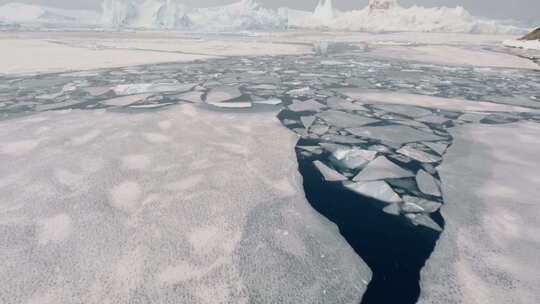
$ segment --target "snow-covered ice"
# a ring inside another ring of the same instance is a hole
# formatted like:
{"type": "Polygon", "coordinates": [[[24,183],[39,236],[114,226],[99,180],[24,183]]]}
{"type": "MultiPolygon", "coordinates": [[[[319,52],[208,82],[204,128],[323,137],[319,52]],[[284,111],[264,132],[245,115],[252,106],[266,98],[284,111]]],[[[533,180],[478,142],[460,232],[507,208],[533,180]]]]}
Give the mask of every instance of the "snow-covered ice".
{"type": "Polygon", "coordinates": [[[445,156],[440,171],[445,202],[441,210],[446,222],[445,229],[431,258],[422,272],[420,303],[501,303],[538,303],[540,299],[540,277],[537,271],[540,267],[538,256],[540,249],[540,226],[538,221],[540,189],[540,164],[537,153],[540,149],[539,124],[518,123],[507,125],[469,125],[450,130],[455,142],[445,156]],[[512,140],[499,140],[502,138],[512,138],[512,140]]]}
{"type": "Polygon", "coordinates": [[[5,303],[65,303],[74,300],[89,303],[109,303],[146,301],[215,303],[220,302],[248,303],[255,298],[267,303],[358,303],[371,277],[371,272],[340,235],[336,227],[310,207],[304,195],[294,153],[297,136],[280,125],[275,112],[225,114],[185,104],[164,111],[133,114],[94,110],[50,111],[26,117],[0,121],[0,191],[2,195],[0,206],[0,260],[0,301],[5,303]]]}
{"type": "Polygon", "coordinates": [[[335,170],[329,167],[323,163],[319,161],[314,161],[313,163],[315,167],[319,170],[323,177],[326,181],[344,181],[348,180],[347,178],[335,170]]]}

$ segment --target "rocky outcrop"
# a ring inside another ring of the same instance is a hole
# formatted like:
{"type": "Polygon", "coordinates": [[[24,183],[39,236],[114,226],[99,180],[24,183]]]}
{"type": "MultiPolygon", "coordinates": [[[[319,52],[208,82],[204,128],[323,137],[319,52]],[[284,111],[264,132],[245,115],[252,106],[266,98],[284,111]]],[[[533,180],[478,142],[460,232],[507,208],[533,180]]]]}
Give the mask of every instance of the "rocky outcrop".
{"type": "Polygon", "coordinates": [[[540,27],[525,36],[519,39],[520,40],[540,40],[540,27]]]}

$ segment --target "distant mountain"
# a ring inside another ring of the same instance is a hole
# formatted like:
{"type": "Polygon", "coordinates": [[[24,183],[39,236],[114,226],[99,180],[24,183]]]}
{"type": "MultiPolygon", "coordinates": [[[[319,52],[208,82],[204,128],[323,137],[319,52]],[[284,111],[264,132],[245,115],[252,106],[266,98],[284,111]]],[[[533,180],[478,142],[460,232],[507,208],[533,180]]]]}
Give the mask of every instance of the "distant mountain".
{"type": "Polygon", "coordinates": [[[0,23],[9,24],[57,24],[61,25],[74,24],[96,24],[100,18],[98,12],[79,10],[69,10],[46,7],[13,2],[0,6],[0,23]]]}

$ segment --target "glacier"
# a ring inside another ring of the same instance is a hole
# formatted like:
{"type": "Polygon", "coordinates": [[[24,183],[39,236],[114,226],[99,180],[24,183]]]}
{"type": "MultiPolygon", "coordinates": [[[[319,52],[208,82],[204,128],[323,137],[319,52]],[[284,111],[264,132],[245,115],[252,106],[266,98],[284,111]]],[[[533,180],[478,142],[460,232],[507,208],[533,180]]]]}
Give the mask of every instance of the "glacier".
{"type": "Polygon", "coordinates": [[[385,32],[438,32],[492,34],[520,34],[529,31],[516,26],[510,26],[505,23],[473,16],[463,7],[450,8],[446,7],[430,8],[414,6],[408,8],[402,7],[394,0],[371,0],[366,8],[343,12],[335,9],[332,0],[321,0],[312,12],[292,9],[284,7],[276,10],[265,8],[254,0],[242,0],[228,5],[203,8],[196,8],[186,4],[184,0],[103,0],[101,16],[98,12],[63,10],[17,3],[9,3],[0,7],[0,24],[43,24],[66,25],[71,24],[92,25],[108,29],[185,30],[203,32],[270,31],[293,29],[324,29],[346,31],[385,32]]]}

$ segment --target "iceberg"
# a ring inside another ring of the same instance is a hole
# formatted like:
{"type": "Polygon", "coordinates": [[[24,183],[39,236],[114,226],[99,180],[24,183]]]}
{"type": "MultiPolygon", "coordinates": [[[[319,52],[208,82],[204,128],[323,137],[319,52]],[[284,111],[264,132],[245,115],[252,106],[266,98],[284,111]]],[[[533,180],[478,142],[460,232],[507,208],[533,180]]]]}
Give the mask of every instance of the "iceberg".
{"type": "Polygon", "coordinates": [[[63,9],[12,2],[0,6],[0,24],[20,24],[40,26],[51,26],[92,25],[97,25],[99,22],[99,14],[96,12],[85,10],[73,10],[63,9]]]}
{"type": "Polygon", "coordinates": [[[524,29],[518,27],[506,25],[501,22],[479,18],[472,15],[464,8],[460,6],[453,8],[444,7],[428,8],[417,6],[406,8],[399,6],[395,0],[370,0],[368,6],[362,9],[343,12],[337,12],[333,10],[331,1],[321,1],[312,14],[305,16],[299,15],[297,19],[289,19],[289,25],[301,28],[325,28],[336,30],[377,32],[441,32],[487,34],[513,34],[526,33],[524,29]]]}
{"type": "Polygon", "coordinates": [[[168,29],[178,29],[183,30],[187,29],[201,31],[226,31],[249,30],[262,30],[285,29],[287,25],[287,19],[275,11],[264,8],[253,0],[243,0],[229,5],[206,8],[189,8],[178,0],[105,0],[102,5],[103,15],[103,24],[110,27],[123,28],[168,29]]]}

